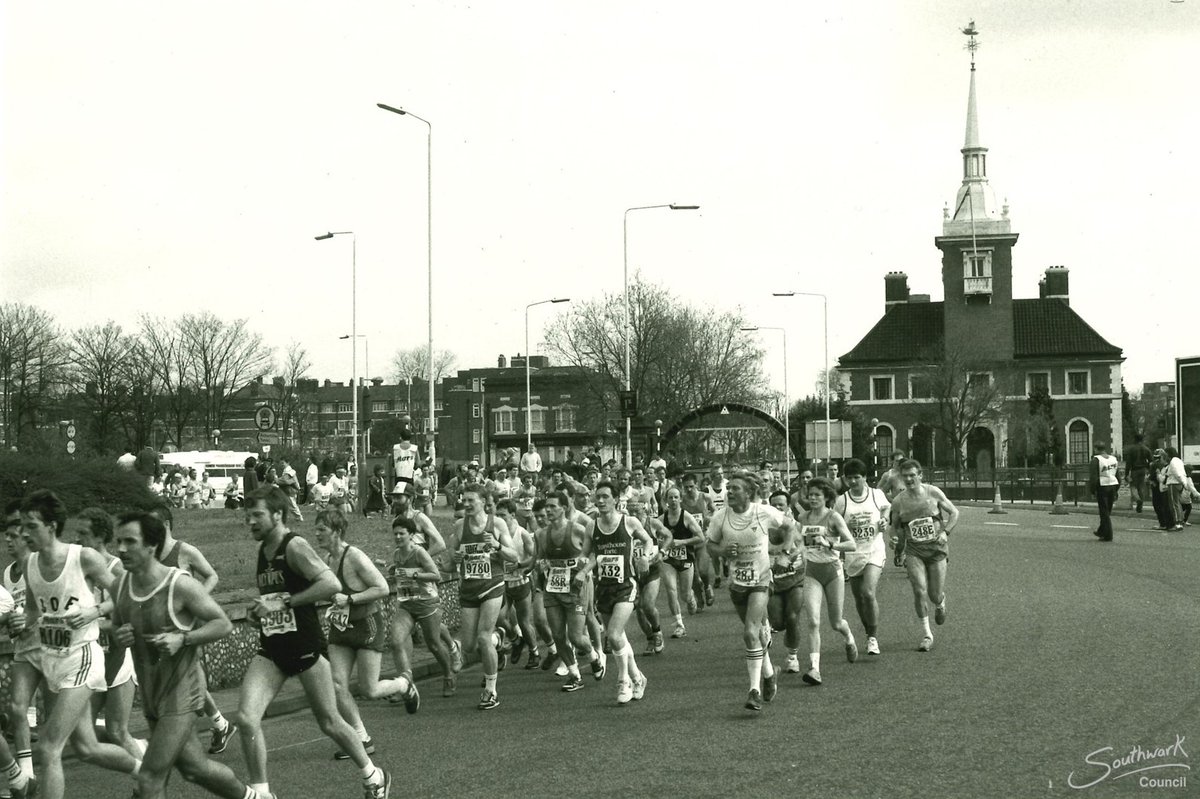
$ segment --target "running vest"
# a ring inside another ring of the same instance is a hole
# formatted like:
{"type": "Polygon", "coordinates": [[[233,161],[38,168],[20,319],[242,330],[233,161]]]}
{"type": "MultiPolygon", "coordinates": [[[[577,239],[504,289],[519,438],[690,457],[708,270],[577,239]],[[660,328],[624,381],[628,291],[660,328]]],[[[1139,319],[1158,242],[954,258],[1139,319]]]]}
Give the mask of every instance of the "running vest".
{"type": "Polygon", "coordinates": [[[1119,484],[1117,477],[1118,462],[1116,458],[1110,455],[1100,455],[1096,456],[1098,462],[1099,482],[1100,486],[1115,486],[1119,484]]]}
{"type": "Polygon", "coordinates": [[[170,632],[186,632],[195,628],[194,621],[184,624],[175,612],[174,593],[177,580],[187,572],[172,566],[163,580],[145,596],[134,594],[131,574],[124,574],[116,589],[114,617],[122,623],[131,625],[134,630],[134,642],[132,646],[134,665],[147,713],[159,717],[166,714],[190,710],[202,705],[204,697],[204,683],[200,668],[200,649],[195,646],[183,646],[172,656],[162,651],[151,641],[154,636],[170,632]]]}
{"type": "Polygon", "coordinates": [[[290,541],[297,536],[289,531],[283,538],[274,556],[268,559],[261,543],[258,550],[256,582],[261,596],[267,599],[272,608],[261,620],[260,639],[274,639],[281,644],[295,643],[301,651],[321,646],[324,641],[324,635],[320,625],[316,608],[313,604],[291,609],[284,605],[282,600],[308,588],[312,584],[304,575],[293,569],[286,559],[286,551],[290,541]]]}
{"type": "Polygon", "coordinates": [[[907,543],[920,545],[934,543],[938,537],[940,530],[936,522],[942,518],[936,499],[927,496],[923,501],[924,507],[916,510],[906,509],[902,512],[898,511],[897,516],[901,524],[907,529],[907,543]]]}
{"type": "Polygon", "coordinates": [[[67,624],[66,617],[80,610],[94,608],[96,604],[94,595],[81,566],[82,546],[70,543],[62,570],[56,579],[48,581],[42,577],[39,566],[40,552],[32,553],[26,563],[25,571],[28,593],[27,597],[36,600],[41,615],[38,633],[43,652],[58,655],[65,655],[72,649],[97,640],[99,633],[99,621],[94,621],[79,629],[73,629],[67,624]]]}
{"type": "MultiPolygon", "coordinates": [[[[24,574],[14,579],[12,575],[17,562],[15,562],[10,564],[3,570],[2,577],[4,587],[8,590],[14,601],[14,612],[24,612],[27,592],[24,574]]],[[[28,628],[19,634],[13,641],[14,653],[27,652],[40,647],[40,641],[36,623],[32,628],[28,628]]]]}
{"type": "MultiPolygon", "coordinates": [[[[347,606],[346,612],[338,621],[355,621],[367,617],[378,609],[378,600],[373,600],[367,604],[347,606]]],[[[354,591],[345,578],[344,571],[346,557],[352,548],[350,545],[344,545],[336,570],[336,574],[341,588],[341,592],[349,596],[354,591]]],[[[339,614],[331,614],[330,618],[332,623],[334,615],[339,614]]]]}
{"type": "Polygon", "coordinates": [[[779,526],[785,522],[784,517],[771,506],[751,503],[745,512],[738,513],[726,506],[715,512],[713,522],[720,535],[713,541],[723,549],[735,544],[732,552],[725,556],[730,568],[732,588],[742,590],[770,585],[770,559],[768,553],[768,526],[779,526]]]}
{"type": "Polygon", "coordinates": [[[882,531],[887,522],[882,513],[882,507],[887,504],[886,497],[879,489],[867,488],[866,495],[860,500],[853,499],[850,492],[839,495],[835,501],[834,508],[845,520],[851,534],[854,537],[858,550],[871,549],[875,539],[882,531]]]}
{"type": "Polygon", "coordinates": [[[625,515],[621,514],[616,528],[610,533],[604,533],[597,518],[592,548],[596,555],[597,565],[596,569],[599,582],[606,585],[616,585],[632,581],[633,577],[633,566],[632,561],[634,542],[625,525],[625,515]]]}
{"type": "Polygon", "coordinates": [[[406,556],[398,549],[394,550],[393,557],[393,563],[389,570],[389,581],[392,591],[396,596],[398,603],[417,599],[436,599],[438,595],[437,582],[419,581],[404,574],[402,570],[409,569],[419,569],[423,568],[415,547],[406,556]]]}
{"type": "Polygon", "coordinates": [[[807,562],[816,564],[839,562],[841,557],[840,551],[813,542],[817,536],[824,536],[832,545],[839,540],[839,536],[831,530],[829,523],[830,516],[834,511],[827,507],[818,522],[804,521],[799,523],[805,549],[805,558],[807,562]]]}
{"type": "Polygon", "coordinates": [[[671,545],[664,554],[664,558],[676,561],[691,561],[694,557],[692,547],[685,544],[674,543],[680,539],[688,539],[693,537],[693,533],[687,526],[684,514],[685,510],[681,509],[677,521],[673,524],[669,523],[668,517],[669,511],[665,511],[659,518],[663,525],[671,534],[673,540],[671,545]]]}
{"type": "Polygon", "coordinates": [[[718,491],[714,490],[711,486],[703,492],[712,500],[714,510],[719,510],[725,507],[727,494],[727,482],[722,484],[722,488],[718,491]]]}
{"type": "Polygon", "coordinates": [[[500,582],[503,571],[504,560],[497,548],[483,543],[484,534],[491,534],[495,539],[494,526],[494,515],[489,514],[482,530],[476,533],[471,527],[471,520],[464,516],[460,544],[463,551],[463,559],[461,563],[461,573],[464,581],[475,581],[477,586],[490,586],[500,582]]]}
{"type": "Polygon", "coordinates": [[[418,448],[410,443],[406,446],[402,443],[393,446],[394,473],[396,478],[411,482],[414,476],[415,466],[418,453],[418,448]]]}

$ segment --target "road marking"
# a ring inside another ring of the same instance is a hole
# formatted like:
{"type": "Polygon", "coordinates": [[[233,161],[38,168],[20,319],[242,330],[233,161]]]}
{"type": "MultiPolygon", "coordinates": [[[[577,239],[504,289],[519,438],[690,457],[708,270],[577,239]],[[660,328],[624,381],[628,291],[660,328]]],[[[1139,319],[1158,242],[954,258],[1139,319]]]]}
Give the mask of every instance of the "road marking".
{"type": "Polygon", "coordinates": [[[1067,525],[1050,525],[1054,528],[1067,529],[1089,529],[1089,526],[1067,525]]]}
{"type": "Polygon", "coordinates": [[[1001,522],[984,522],[985,525],[1000,526],[1020,526],[1019,523],[1001,522]]]}
{"type": "Polygon", "coordinates": [[[327,736],[324,736],[308,740],[285,745],[266,750],[269,752],[275,752],[287,749],[306,745],[322,741],[328,740],[327,736]]]}

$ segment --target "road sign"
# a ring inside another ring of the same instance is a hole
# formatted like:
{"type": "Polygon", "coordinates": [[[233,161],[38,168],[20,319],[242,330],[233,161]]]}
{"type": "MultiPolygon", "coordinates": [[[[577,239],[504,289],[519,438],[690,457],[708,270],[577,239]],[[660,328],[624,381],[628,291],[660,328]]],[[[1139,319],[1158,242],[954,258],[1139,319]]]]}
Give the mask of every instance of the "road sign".
{"type": "Polygon", "coordinates": [[[77,432],[75,424],[69,424],[66,429],[66,434],[69,439],[75,438],[77,432]]]}
{"type": "Polygon", "coordinates": [[[270,430],[275,426],[276,418],[275,411],[269,406],[265,405],[258,408],[255,413],[255,421],[256,427],[260,430],[270,430]]]}
{"type": "Polygon", "coordinates": [[[619,391],[621,407],[621,412],[623,417],[632,419],[638,415],[638,398],[636,389],[628,391],[619,391]]]}
{"type": "Polygon", "coordinates": [[[68,440],[66,446],[66,450],[68,454],[74,454],[76,450],[76,442],[73,440],[68,440]]]}

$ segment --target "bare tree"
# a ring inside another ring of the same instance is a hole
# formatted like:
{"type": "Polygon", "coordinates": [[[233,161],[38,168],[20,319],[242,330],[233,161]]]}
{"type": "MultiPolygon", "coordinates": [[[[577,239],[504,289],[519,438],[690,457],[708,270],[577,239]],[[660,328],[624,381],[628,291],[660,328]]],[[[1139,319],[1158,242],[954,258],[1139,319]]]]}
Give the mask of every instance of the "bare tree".
{"type": "Polygon", "coordinates": [[[154,445],[153,434],[155,425],[162,420],[161,411],[165,403],[162,388],[154,362],[151,349],[146,342],[132,337],[130,349],[121,365],[120,381],[128,387],[128,394],[120,415],[120,421],[127,441],[131,446],[133,452],[140,452],[143,448],[154,445]]]}
{"type": "Polygon", "coordinates": [[[282,370],[282,383],[275,386],[277,405],[279,409],[281,428],[287,436],[290,430],[293,443],[303,450],[314,425],[314,416],[311,410],[311,404],[305,401],[298,388],[299,382],[307,377],[312,365],[308,352],[298,341],[292,341],[285,352],[282,370]]]}
{"type": "Polygon", "coordinates": [[[194,425],[203,410],[198,393],[199,383],[196,373],[196,367],[179,322],[142,315],[140,337],[149,366],[160,391],[163,419],[177,447],[184,449],[186,431],[194,425]]]}
{"type": "MultiPolygon", "coordinates": [[[[398,350],[393,356],[391,366],[393,376],[397,383],[416,379],[427,380],[429,375],[428,360],[428,348],[421,346],[398,350]]],[[[444,350],[435,350],[433,361],[435,383],[448,375],[455,365],[456,357],[452,352],[444,350]]]]}
{"type": "Polygon", "coordinates": [[[179,320],[178,329],[185,357],[191,361],[200,410],[206,437],[209,430],[223,428],[232,395],[251,380],[271,370],[273,358],[272,350],[264,342],[261,335],[250,330],[246,319],[236,319],[229,323],[208,312],[185,315],[179,320]]]}
{"type": "Polygon", "coordinates": [[[91,325],[74,331],[67,343],[71,362],[70,385],[80,410],[87,418],[80,420],[88,434],[83,439],[85,447],[99,453],[107,452],[123,443],[132,447],[130,441],[118,442],[122,432],[122,414],[129,402],[132,386],[127,379],[126,366],[135,343],[115,322],[110,321],[104,325],[91,325]]]}
{"type": "Polygon", "coordinates": [[[932,365],[913,374],[914,389],[919,389],[918,394],[926,396],[933,402],[921,405],[921,419],[944,434],[955,459],[955,465],[961,467],[964,462],[964,445],[973,430],[982,423],[997,420],[1003,412],[1007,385],[1010,381],[1009,368],[1004,364],[975,358],[964,348],[948,344],[940,356],[927,358],[932,365]]]}
{"type": "Polygon", "coordinates": [[[5,446],[35,446],[43,441],[39,427],[48,421],[45,417],[64,388],[69,357],[57,324],[49,314],[37,308],[20,303],[0,304],[0,386],[5,446]]]}
{"type": "MultiPolygon", "coordinates": [[[[682,303],[662,287],[637,279],[629,285],[630,305],[631,387],[639,393],[639,409],[643,417],[673,420],[692,408],[716,402],[743,402],[760,405],[767,399],[766,380],[762,370],[763,349],[740,329],[747,324],[741,312],[718,312],[710,308],[695,308],[682,303]]],[[[569,313],[558,316],[546,331],[546,348],[558,361],[580,368],[588,384],[589,398],[579,414],[595,429],[602,429],[607,421],[616,422],[616,392],[624,388],[624,303],[621,295],[607,295],[597,300],[574,303],[569,313]]]]}

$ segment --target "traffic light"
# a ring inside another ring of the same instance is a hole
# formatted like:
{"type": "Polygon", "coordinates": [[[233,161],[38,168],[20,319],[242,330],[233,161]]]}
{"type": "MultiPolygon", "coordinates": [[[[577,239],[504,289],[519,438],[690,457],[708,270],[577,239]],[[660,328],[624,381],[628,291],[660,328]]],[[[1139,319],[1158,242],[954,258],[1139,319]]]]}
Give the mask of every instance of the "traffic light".
{"type": "Polygon", "coordinates": [[[370,391],[369,387],[363,386],[361,392],[361,400],[359,404],[360,418],[360,426],[364,429],[369,428],[371,424],[370,391]]]}

